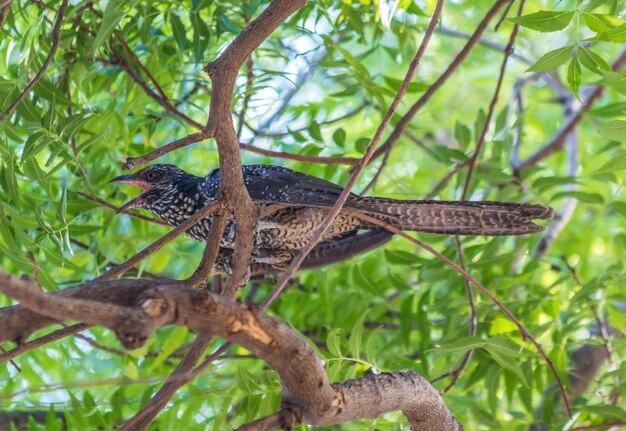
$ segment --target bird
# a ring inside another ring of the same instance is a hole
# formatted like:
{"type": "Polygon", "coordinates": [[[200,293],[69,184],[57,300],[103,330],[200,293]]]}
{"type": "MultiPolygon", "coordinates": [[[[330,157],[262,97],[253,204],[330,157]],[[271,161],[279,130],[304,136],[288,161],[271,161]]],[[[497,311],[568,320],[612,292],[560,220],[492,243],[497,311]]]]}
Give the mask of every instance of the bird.
{"type": "MultiPolygon", "coordinates": [[[[343,207],[303,266],[311,268],[339,261],[382,245],[393,236],[378,223],[387,224],[401,230],[456,235],[496,236],[527,235],[543,231],[544,227],[532,221],[552,219],[553,208],[537,204],[485,201],[402,200],[377,197],[366,197],[351,193],[343,207]]],[[[342,192],[342,187],[329,181],[284,167],[272,165],[242,165],[242,172],[245,185],[252,201],[262,209],[276,209],[256,222],[254,250],[251,259],[251,272],[280,272],[287,268],[292,259],[308,242],[342,192]]],[[[174,165],[154,164],[131,174],[117,176],[110,181],[135,185],[143,190],[139,195],[121,207],[120,211],[133,207],[147,210],[172,226],[177,226],[202,208],[216,199],[220,182],[220,169],[215,169],[203,177],[191,174],[174,165]]],[[[220,245],[220,253],[216,263],[217,269],[230,273],[230,259],[234,245],[235,226],[232,215],[220,245]]],[[[213,217],[209,215],[187,230],[187,234],[198,241],[206,241],[213,217]]]]}

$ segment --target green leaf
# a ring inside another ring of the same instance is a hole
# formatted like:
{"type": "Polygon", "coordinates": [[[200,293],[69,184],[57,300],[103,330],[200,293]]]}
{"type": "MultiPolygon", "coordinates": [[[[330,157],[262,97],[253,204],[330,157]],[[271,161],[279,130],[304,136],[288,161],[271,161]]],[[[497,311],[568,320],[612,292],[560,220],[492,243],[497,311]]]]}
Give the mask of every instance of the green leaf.
{"type": "Polygon", "coordinates": [[[62,225],[67,225],[66,217],[67,203],[67,190],[64,186],[62,189],[62,193],[60,202],[58,206],[57,211],[56,217],[58,221],[59,221],[64,224],[62,225]]]}
{"type": "Polygon", "coordinates": [[[221,32],[226,32],[234,34],[238,34],[241,30],[237,24],[230,18],[226,15],[219,15],[217,18],[218,27],[221,32]]]}
{"type": "Polygon", "coordinates": [[[519,17],[509,18],[508,20],[528,28],[541,32],[553,32],[561,30],[568,26],[575,12],[573,11],[538,11],[540,12],[533,13],[519,17]]]}
{"type": "Polygon", "coordinates": [[[188,328],[184,326],[176,326],[171,332],[164,341],[158,356],[154,361],[149,367],[150,370],[154,370],[158,367],[165,362],[174,351],[185,342],[188,332],[188,328]]]}
{"type": "Polygon", "coordinates": [[[604,198],[600,194],[596,193],[585,192],[579,191],[566,191],[555,194],[551,199],[551,202],[563,198],[573,198],[581,202],[592,204],[604,204],[604,198]]]}
{"type": "Polygon", "coordinates": [[[476,178],[484,181],[490,184],[505,184],[513,181],[513,177],[510,175],[504,172],[499,168],[495,166],[485,163],[480,163],[476,170],[476,178]]]}
{"type": "Polygon", "coordinates": [[[605,60],[597,54],[583,46],[579,45],[577,49],[577,55],[580,62],[583,66],[593,72],[598,74],[602,74],[602,70],[610,72],[611,68],[605,60]]]}
{"type": "Polygon", "coordinates": [[[508,333],[517,331],[517,326],[512,322],[508,319],[500,316],[494,319],[491,323],[489,330],[489,335],[496,335],[508,333]]]}
{"type": "Polygon", "coordinates": [[[342,328],[336,328],[331,330],[328,335],[326,340],[329,353],[335,357],[342,357],[341,350],[341,344],[340,337],[342,333],[342,328]]]}
{"type": "Polygon", "coordinates": [[[595,174],[605,173],[618,171],[626,169],[626,151],[622,151],[612,158],[601,167],[597,170],[592,173],[595,174]]]}
{"type": "Polygon", "coordinates": [[[317,141],[321,143],[323,140],[321,133],[320,128],[317,122],[313,121],[309,124],[308,129],[309,133],[311,137],[312,138],[317,141]]]}
{"type": "Polygon", "coordinates": [[[384,251],[387,262],[397,265],[414,265],[419,262],[419,258],[415,255],[411,253],[401,250],[385,249],[384,251]]]}
{"type": "Polygon", "coordinates": [[[363,333],[364,321],[366,317],[370,310],[366,310],[353,325],[349,340],[350,351],[353,357],[359,359],[361,356],[361,348],[363,337],[363,333]]]}
{"type": "Polygon", "coordinates": [[[621,115],[626,114],[626,102],[617,102],[615,103],[609,104],[602,107],[596,108],[589,111],[590,114],[601,117],[609,117],[621,115]]]}
{"type": "Polygon", "coordinates": [[[355,150],[360,153],[365,153],[365,152],[371,141],[370,138],[360,138],[356,140],[355,145],[355,150]]]}
{"type": "Polygon", "coordinates": [[[589,29],[596,33],[604,33],[610,31],[624,22],[616,17],[611,15],[581,12],[585,23],[589,29]]]}
{"type": "Polygon", "coordinates": [[[346,133],[344,129],[342,128],[338,128],[333,134],[332,138],[336,145],[343,148],[345,145],[346,133]]]}
{"type": "Polygon", "coordinates": [[[567,80],[570,87],[572,91],[578,99],[578,92],[580,87],[581,81],[581,69],[580,64],[578,60],[577,55],[574,55],[570,61],[568,68],[567,75],[567,80]]]}
{"type": "Polygon", "coordinates": [[[626,316],[622,310],[612,304],[607,306],[608,319],[610,323],[610,325],[618,330],[622,333],[626,333],[626,316]]]}
{"type": "Polygon", "coordinates": [[[604,71],[602,72],[605,77],[603,84],[610,87],[623,94],[626,95],[626,71],[618,72],[617,73],[604,71]]]}
{"type": "Polygon", "coordinates": [[[455,130],[454,135],[461,149],[466,150],[471,140],[471,132],[470,128],[466,125],[457,121],[455,125],[455,130]]]}
{"type": "Polygon", "coordinates": [[[415,295],[408,295],[402,302],[400,308],[400,328],[401,336],[404,346],[408,349],[410,346],[410,340],[412,329],[411,325],[414,320],[415,313],[414,312],[414,307],[415,295]]]}
{"type": "Polygon", "coordinates": [[[59,136],[63,136],[64,139],[68,140],[76,133],[84,127],[84,125],[94,116],[90,113],[79,113],[71,116],[60,121],[56,128],[56,132],[59,136]]]}
{"type": "Polygon", "coordinates": [[[185,50],[187,42],[186,35],[186,31],[184,26],[181,20],[176,14],[172,13],[170,20],[172,28],[173,35],[178,47],[181,52],[185,50]]]}
{"type": "Polygon", "coordinates": [[[471,336],[469,337],[463,337],[459,339],[443,345],[438,347],[437,349],[432,350],[435,354],[440,355],[444,355],[452,353],[464,353],[469,350],[474,349],[485,346],[485,341],[481,337],[477,336],[471,336]]]}
{"type": "Polygon", "coordinates": [[[103,15],[101,24],[95,38],[93,49],[94,55],[103,43],[109,38],[118,24],[125,14],[123,8],[124,3],[119,0],[110,0],[103,15]]]}
{"type": "Polygon", "coordinates": [[[622,217],[626,218],[626,202],[619,201],[615,201],[611,203],[606,207],[617,211],[622,217]]]}
{"type": "Polygon", "coordinates": [[[539,192],[542,193],[550,188],[558,186],[566,185],[571,184],[577,184],[580,182],[574,177],[563,177],[548,176],[539,178],[533,182],[533,188],[539,189],[539,192]]]}
{"type": "Polygon", "coordinates": [[[526,70],[526,72],[542,72],[552,70],[558,67],[566,62],[570,57],[574,46],[568,46],[551,51],[543,55],[536,63],[526,70]]]}
{"type": "Polygon", "coordinates": [[[625,23],[611,30],[600,34],[596,37],[592,40],[596,40],[617,43],[626,43],[626,23],[625,23]]]}
{"type": "Polygon", "coordinates": [[[513,360],[505,355],[502,354],[502,352],[494,349],[487,349],[490,355],[494,360],[499,365],[503,368],[513,372],[517,376],[524,386],[528,387],[529,385],[528,381],[520,366],[518,361],[513,360]]]}
{"type": "Polygon", "coordinates": [[[626,421],[626,412],[624,409],[617,406],[607,405],[596,405],[594,406],[586,406],[584,411],[591,413],[596,414],[602,417],[607,420],[613,420],[626,421]]]}
{"type": "Polygon", "coordinates": [[[622,142],[626,142],[626,121],[622,120],[615,120],[604,124],[598,130],[601,135],[606,138],[609,139],[622,142]]]}

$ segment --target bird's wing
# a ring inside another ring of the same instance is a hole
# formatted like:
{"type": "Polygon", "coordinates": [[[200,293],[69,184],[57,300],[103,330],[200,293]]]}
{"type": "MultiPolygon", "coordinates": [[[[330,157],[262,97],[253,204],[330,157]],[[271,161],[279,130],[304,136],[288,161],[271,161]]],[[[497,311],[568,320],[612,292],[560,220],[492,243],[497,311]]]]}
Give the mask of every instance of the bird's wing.
{"type": "MultiPolygon", "coordinates": [[[[253,201],[280,204],[287,204],[320,207],[332,207],[342,192],[343,188],[331,182],[309,175],[286,168],[272,165],[244,165],[243,170],[245,185],[253,201]]],[[[205,189],[212,198],[217,192],[219,181],[219,168],[209,174],[205,181],[205,189]]],[[[356,199],[357,195],[351,194],[352,199],[356,199]]],[[[351,207],[349,202],[345,205],[351,207]]]]}

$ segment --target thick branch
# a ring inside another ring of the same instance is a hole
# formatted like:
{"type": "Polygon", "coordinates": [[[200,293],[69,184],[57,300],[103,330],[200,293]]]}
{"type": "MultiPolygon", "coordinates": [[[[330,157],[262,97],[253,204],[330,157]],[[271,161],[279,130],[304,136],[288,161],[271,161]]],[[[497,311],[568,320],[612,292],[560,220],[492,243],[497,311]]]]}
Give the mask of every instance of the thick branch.
{"type": "MultiPolygon", "coordinates": [[[[138,293],[138,289],[172,283],[168,280],[117,280],[111,284],[104,282],[92,282],[51,294],[46,295],[29,281],[10,276],[0,269],[0,291],[21,301],[22,305],[0,308],[0,325],[3,329],[0,333],[0,342],[13,341],[23,342],[35,331],[66,320],[73,320],[89,322],[93,312],[83,313],[84,309],[77,310],[68,303],[69,300],[79,301],[75,304],[85,304],[91,306],[96,302],[102,306],[99,310],[112,310],[107,305],[114,303],[118,306],[129,307],[133,305],[138,293]],[[79,318],[73,319],[77,313],[87,314],[85,319],[79,318]],[[57,309],[56,303],[57,299],[60,305],[57,309]],[[34,307],[38,312],[30,310],[34,307]],[[27,308],[23,305],[27,305],[32,308],[27,308]]],[[[106,323],[120,316],[112,317],[117,311],[108,317],[100,315],[100,311],[92,311],[97,314],[93,318],[102,323],[106,323]]],[[[79,331],[89,326],[81,326],[79,331]]]]}
{"type": "MultiPolygon", "coordinates": [[[[228,280],[224,293],[228,296],[235,296],[247,273],[253,246],[253,230],[257,220],[258,210],[250,198],[244,185],[239,152],[239,145],[231,114],[231,108],[236,76],[246,58],[285,20],[298,9],[306,4],[306,0],[293,1],[287,0],[274,0],[258,18],[253,21],[213,63],[208,64],[205,68],[213,83],[207,128],[197,135],[196,139],[213,136],[217,144],[220,163],[220,190],[234,214],[236,229],[233,276],[228,280]]],[[[149,404],[124,425],[124,429],[142,430],[146,428],[179,387],[192,378],[194,373],[188,375],[210,343],[212,338],[201,333],[171,378],[183,376],[177,381],[169,379],[149,404]]],[[[158,149],[164,153],[172,150],[174,145],[184,146],[189,143],[171,144],[170,149],[158,149]]],[[[211,250],[207,248],[203,264],[210,259],[211,250]]],[[[151,159],[158,156],[154,151],[151,159]]]]}
{"type": "Polygon", "coordinates": [[[367,376],[361,379],[330,385],[322,363],[311,346],[287,325],[225,297],[194,289],[144,280],[118,280],[87,284],[55,294],[47,294],[38,289],[33,283],[0,273],[0,291],[20,301],[34,312],[50,317],[85,321],[94,324],[101,324],[115,331],[122,342],[128,346],[138,346],[157,328],[166,324],[184,325],[195,331],[216,335],[243,346],[262,359],[278,373],[285,393],[283,403],[300,421],[318,425],[339,423],[363,417],[375,417],[388,411],[403,410],[415,430],[458,430],[463,429],[446,407],[437,391],[424,379],[414,373],[398,373],[367,376]],[[78,299],[87,295],[92,299],[78,299]]]}
{"type": "Polygon", "coordinates": [[[220,185],[234,214],[236,225],[236,231],[233,274],[226,286],[227,292],[234,292],[246,277],[251,253],[253,248],[253,231],[257,218],[258,210],[250,198],[244,184],[239,151],[239,145],[231,114],[231,109],[235,80],[240,69],[248,56],[281,24],[291,15],[306,4],[306,0],[274,0],[225,50],[216,60],[204,67],[213,82],[208,125],[208,129],[214,131],[220,162],[220,185]]]}

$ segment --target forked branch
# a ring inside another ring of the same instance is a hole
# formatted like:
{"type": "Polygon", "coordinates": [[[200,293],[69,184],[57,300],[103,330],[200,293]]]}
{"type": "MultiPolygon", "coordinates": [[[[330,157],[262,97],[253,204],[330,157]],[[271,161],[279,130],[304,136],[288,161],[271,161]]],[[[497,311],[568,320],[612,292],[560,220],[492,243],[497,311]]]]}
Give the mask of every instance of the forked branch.
{"type": "MultiPolygon", "coordinates": [[[[424,379],[413,372],[372,375],[331,386],[320,359],[311,346],[286,324],[225,297],[204,291],[152,280],[114,280],[83,285],[54,294],[45,294],[32,281],[15,278],[0,271],[0,291],[22,303],[13,309],[18,313],[34,313],[49,321],[76,320],[104,326],[114,331],[125,347],[138,347],[158,328],[165,325],[183,325],[206,336],[214,335],[225,338],[246,348],[263,360],[279,374],[283,388],[283,407],[281,415],[288,411],[293,424],[306,423],[317,425],[329,425],[366,417],[376,417],[388,411],[402,410],[414,430],[461,430],[462,426],[448,410],[437,390],[424,379]]],[[[11,325],[24,325],[23,321],[6,321],[0,313],[0,324],[12,330],[11,325]]],[[[31,333],[33,328],[22,327],[31,333]]],[[[0,341],[7,341],[1,334],[0,341]]],[[[247,429],[254,429],[251,424],[247,429]]]]}

